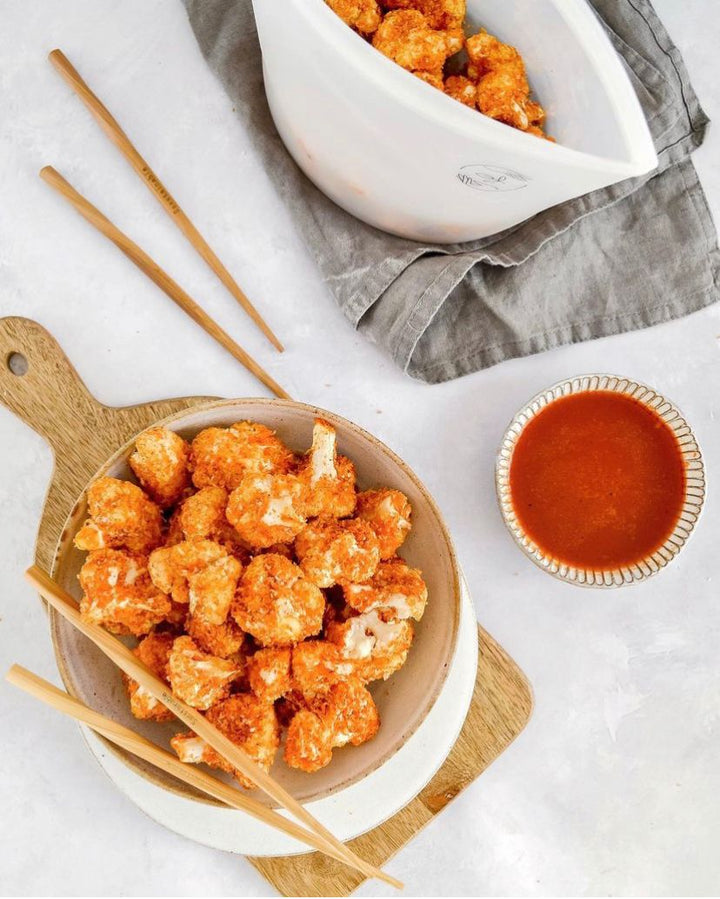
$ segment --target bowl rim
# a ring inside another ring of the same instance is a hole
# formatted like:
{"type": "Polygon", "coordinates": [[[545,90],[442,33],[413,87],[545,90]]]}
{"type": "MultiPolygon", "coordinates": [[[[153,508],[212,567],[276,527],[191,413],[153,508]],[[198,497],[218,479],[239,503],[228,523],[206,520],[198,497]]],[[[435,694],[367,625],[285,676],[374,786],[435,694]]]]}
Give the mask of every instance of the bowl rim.
{"type": "Polygon", "coordinates": [[[692,534],[703,508],[707,484],[702,454],[695,435],[678,407],[652,387],[627,377],[608,374],[586,374],[564,379],[539,392],[516,413],[505,431],[496,457],[495,478],[496,493],[504,523],[518,546],[537,566],[558,579],[577,586],[611,588],[639,583],[656,574],[675,559],[692,534]],[[686,479],[684,500],[680,515],[671,534],[659,548],[634,564],[608,569],[595,569],[565,564],[544,553],[525,532],[519,523],[512,506],[510,486],[510,471],[515,447],[527,424],[552,402],[567,396],[596,391],[607,391],[623,394],[637,400],[661,418],[673,431],[685,464],[686,479]]]}
{"type": "MultiPolygon", "coordinates": [[[[374,450],[384,454],[411,479],[428,504],[435,517],[447,550],[452,578],[452,604],[453,616],[450,646],[439,678],[422,711],[411,728],[402,730],[394,744],[367,769],[303,800],[303,804],[317,801],[338,793],[376,770],[399,751],[410,736],[416,732],[433,707],[444,686],[456,654],[462,597],[462,580],[457,556],[449,529],[435,500],[415,472],[387,445],[364,428],[338,414],[313,405],[280,398],[240,397],[229,399],[212,399],[203,401],[152,422],[140,430],[118,448],[98,469],[83,487],[64,523],[54,551],[51,574],[54,578],[60,562],[76,531],[75,525],[89,486],[131,451],[139,434],[153,427],[172,425],[198,413],[229,408],[238,404],[299,410],[324,419],[348,429],[368,441],[374,450]]],[[[123,750],[103,737],[98,735],[107,748],[135,773],[157,786],[170,791],[190,801],[223,806],[220,802],[198,792],[194,793],[183,783],[167,776],[160,777],[154,768],[144,769],[133,754],[123,750]]],[[[50,630],[54,653],[59,673],[67,691],[78,699],[70,669],[59,645],[58,630],[63,618],[49,607],[50,630]]],[[[218,426],[210,423],[204,427],[218,426]]]]}

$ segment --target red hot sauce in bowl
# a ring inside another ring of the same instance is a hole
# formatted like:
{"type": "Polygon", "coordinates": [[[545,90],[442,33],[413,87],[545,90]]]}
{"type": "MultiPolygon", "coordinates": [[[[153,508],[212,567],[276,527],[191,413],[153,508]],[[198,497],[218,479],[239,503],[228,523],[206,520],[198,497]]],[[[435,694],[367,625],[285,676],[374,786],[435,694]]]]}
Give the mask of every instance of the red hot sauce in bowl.
{"type": "Polygon", "coordinates": [[[519,526],[543,554],[569,566],[607,571],[637,563],[659,549],[672,534],[685,502],[686,473],[684,459],[672,428],[651,408],[628,395],[608,390],[590,390],[555,399],[529,420],[517,439],[510,464],[509,481],[511,502],[519,526]]]}

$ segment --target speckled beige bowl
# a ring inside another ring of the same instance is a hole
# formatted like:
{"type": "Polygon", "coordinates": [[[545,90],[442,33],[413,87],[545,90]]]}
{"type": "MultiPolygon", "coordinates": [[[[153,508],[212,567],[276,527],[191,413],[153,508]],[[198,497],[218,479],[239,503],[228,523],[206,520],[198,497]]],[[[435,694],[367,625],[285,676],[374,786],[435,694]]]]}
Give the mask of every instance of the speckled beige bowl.
{"type": "MultiPolygon", "coordinates": [[[[295,451],[304,451],[310,446],[313,420],[319,414],[337,428],[339,451],[354,460],[360,489],[381,485],[399,489],[407,495],[413,508],[413,530],[400,552],[410,564],[422,569],[428,586],[429,602],[405,666],[388,680],[370,686],[382,718],[378,736],[364,745],[336,750],[329,767],[310,775],[288,768],[279,755],[271,774],[300,801],[313,801],[345,788],[380,766],[397,751],[424,720],[441,691],[454,654],[460,611],[460,576],[451,539],[436,504],[413,472],[384,444],[354,424],[331,413],[291,401],[252,399],[207,402],[159,422],[190,439],[201,429],[211,426],[227,426],[241,419],[254,420],[276,429],[280,437],[295,451]]],[[[91,643],[58,616],[53,616],[53,639],[63,680],[80,699],[166,748],[170,737],[184,726],[138,721],[131,716],[118,669],[91,643]]],[[[62,586],[79,599],[80,589],[76,578],[85,556],[73,547],[72,539],[87,514],[84,494],[68,519],[58,549],[55,576],[62,586]]],[[[198,801],[208,801],[168,775],[108,744],[108,749],[120,755],[126,764],[148,780],[198,801]]],[[[127,461],[132,449],[132,442],[120,448],[95,476],[107,475],[128,479],[132,477],[127,461]]]]}
{"type": "Polygon", "coordinates": [[[614,587],[640,582],[657,573],[675,558],[685,544],[697,523],[705,498],[705,476],[701,452],[695,437],[680,411],[669,401],[649,387],[629,379],[613,375],[592,374],[577,377],[560,382],[539,393],[515,415],[503,438],[496,462],[496,488],[501,511],[506,525],[518,545],[529,558],[544,570],[560,579],[579,586],[598,587],[614,587]],[[685,498],[681,513],[673,532],[659,549],[635,564],[608,570],[589,569],[567,565],[543,553],[520,526],[512,504],[509,475],[515,446],[526,425],[546,406],[559,398],[588,391],[609,391],[625,394],[648,406],[674,431],[685,465],[686,477],[685,498]]]}

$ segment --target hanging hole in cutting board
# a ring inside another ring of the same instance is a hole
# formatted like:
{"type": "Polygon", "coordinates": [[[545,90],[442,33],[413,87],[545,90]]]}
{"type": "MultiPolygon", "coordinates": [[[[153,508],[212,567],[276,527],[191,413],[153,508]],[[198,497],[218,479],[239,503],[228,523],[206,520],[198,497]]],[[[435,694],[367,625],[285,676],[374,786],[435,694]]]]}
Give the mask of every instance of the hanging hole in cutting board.
{"type": "Polygon", "coordinates": [[[7,366],[11,373],[19,377],[25,376],[29,369],[29,363],[25,356],[17,352],[11,352],[6,360],[7,366]]]}

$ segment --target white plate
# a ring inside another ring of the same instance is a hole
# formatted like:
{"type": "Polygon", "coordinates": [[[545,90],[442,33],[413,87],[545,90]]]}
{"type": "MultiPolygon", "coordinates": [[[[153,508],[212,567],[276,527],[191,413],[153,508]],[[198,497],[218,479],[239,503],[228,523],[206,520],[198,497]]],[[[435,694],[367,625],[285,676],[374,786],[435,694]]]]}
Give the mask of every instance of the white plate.
{"type": "MultiPolygon", "coordinates": [[[[430,713],[404,746],[383,765],[360,781],[335,794],[307,805],[308,810],[342,840],[347,841],[377,826],[411,801],[429,781],[443,763],[459,735],[471,701],[476,677],[478,651],[476,618],[467,585],[463,579],[461,613],[455,657],[443,688],[430,713]]],[[[107,749],[91,731],[82,728],[88,747],[115,785],[152,819],[171,830],[196,842],[218,849],[246,855],[269,856],[295,854],[309,851],[305,845],[238,811],[184,798],[155,785],[138,775],[107,749]]]]}

